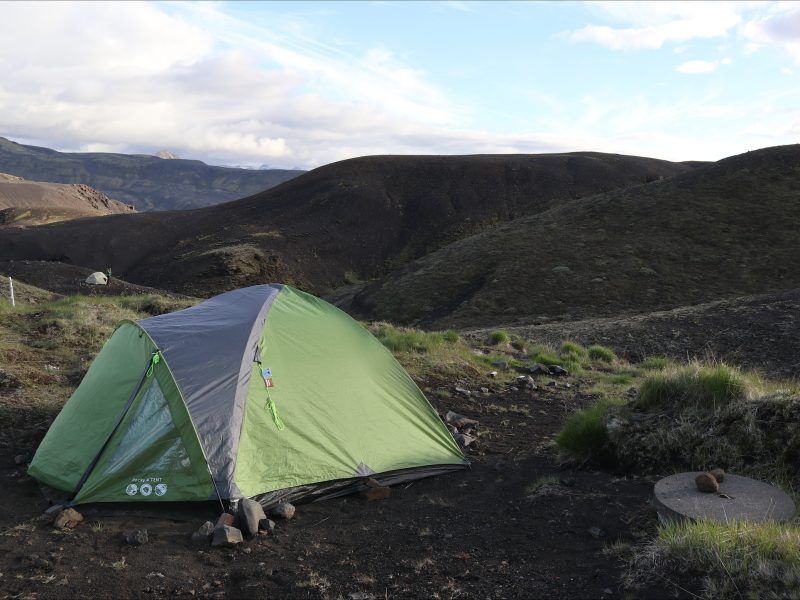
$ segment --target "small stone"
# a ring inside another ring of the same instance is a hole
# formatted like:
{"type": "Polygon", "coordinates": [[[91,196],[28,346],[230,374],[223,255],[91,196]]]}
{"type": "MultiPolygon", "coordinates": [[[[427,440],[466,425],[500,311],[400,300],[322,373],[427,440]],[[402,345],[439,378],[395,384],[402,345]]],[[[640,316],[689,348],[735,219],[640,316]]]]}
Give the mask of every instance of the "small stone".
{"type": "Polygon", "coordinates": [[[716,479],[718,483],[722,483],[724,481],[725,477],[725,473],[723,469],[719,468],[715,468],[710,471],[711,475],[716,479]]]}
{"type": "Polygon", "coordinates": [[[550,387],[556,387],[557,385],[558,384],[554,381],[552,380],[546,384],[550,387]]]}
{"type": "Polygon", "coordinates": [[[252,549],[248,547],[245,548],[241,551],[246,554],[250,554],[252,551],[252,549]]]}
{"type": "Polygon", "coordinates": [[[537,363],[530,367],[528,369],[529,374],[534,375],[549,375],[551,374],[550,370],[547,366],[537,363]]]}
{"type": "Polygon", "coordinates": [[[483,394],[488,394],[489,392],[489,388],[483,387],[481,387],[480,390],[483,394]]]}
{"type": "Polygon", "coordinates": [[[227,525],[222,525],[215,528],[213,535],[212,546],[215,547],[231,547],[243,542],[243,537],[241,531],[234,527],[227,525]]]}
{"type": "Polygon", "coordinates": [[[704,493],[716,493],[719,489],[719,485],[717,479],[710,473],[702,473],[695,478],[695,482],[698,490],[704,493]]]}
{"type": "Polygon", "coordinates": [[[274,533],[276,525],[274,521],[267,518],[265,518],[259,521],[259,531],[263,532],[274,533]]]}
{"type": "Polygon", "coordinates": [[[491,366],[499,368],[501,370],[507,370],[509,366],[508,362],[504,360],[496,360],[491,363],[491,366]]]}
{"type": "Polygon", "coordinates": [[[282,519],[289,520],[293,518],[295,514],[295,508],[292,504],[287,502],[282,502],[271,511],[272,515],[282,519]]]}
{"type": "Polygon", "coordinates": [[[230,513],[225,512],[220,515],[217,521],[215,527],[216,528],[223,526],[223,525],[232,526],[234,525],[235,519],[234,515],[230,513]]]}
{"type": "Polygon", "coordinates": [[[535,382],[533,378],[529,375],[523,375],[516,378],[516,383],[524,389],[534,390],[539,389],[535,382]]]}
{"type": "Polygon", "coordinates": [[[354,591],[356,592],[351,592],[347,595],[348,600],[373,600],[374,596],[368,592],[354,591]]]}
{"type": "Polygon", "coordinates": [[[72,508],[67,508],[58,513],[54,521],[54,527],[58,529],[73,529],[85,518],[79,512],[72,508]]]}
{"type": "Polygon", "coordinates": [[[209,539],[213,535],[215,527],[211,521],[206,521],[198,530],[192,533],[191,538],[192,542],[199,542],[208,543],[209,539]]]}
{"type": "Polygon", "coordinates": [[[465,448],[472,444],[478,439],[474,437],[467,434],[458,433],[453,436],[456,441],[460,447],[465,448]]]}
{"type": "Polygon", "coordinates": [[[492,378],[496,378],[498,374],[498,372],[496,371],[492,371],[488,373],[488,376],[492,378]]]}
{"type": "Polygon", "coordinates": [[[262,519],[266,519],[266,515],[260,503],[254,500],[248,498],[244,498],[239,502],[238,511],[239,523],[243,534],[248,537],[256,535],[259,529],[259,523],[262,519]]]}
{"type": "Polygon", "coordinates": [[[391,493],[391,488],[384,486],[379,485],[376,487],[370,486],[368,489],[361,493],[361,496],[365,498],[368,501],[375,501],[384,500],[390,497],[391,493]]]}
{"type": "Polygon", "coordinates": [[[23,454],[19,454],[19,455],[14,456],[14,461],[16,465],[20,466],[24,465],[29,461],[29,457],[27,455],[23,454]]]}
{"type": "Polygon", "coordinates": [[[550,366],[550,372],[552,375],[559,376],[566,376],[570,373],[567,370],[562,367],[558,365],[552,365],[554,366],[550,366]]]}
{"type": "Polygon", "coordinates": [[[125,534],[125,540],[129,545],[140,546],[148,543],[149,539],[147,529],[137,529],[132,531],[125,534]]]}
{"type": "Polygon", "coordinates": [[[605,531],[604,531],[598,527],[593,527],[589,528],[588,533],[595,539],[600,539],[606,536],[606,535],[605,531]]]}
{"type": "Polygon", "coordinates": [[[457,428],[461,428],[472,425],[477,425],[478,421],[469,418],[463,415],[461,415],[452,411],[448,411],[445,417],[445,422],[452,425],[457,428]]]}
{"type": "Polygon", "coordinates": [[[455,387],[455,392],[461,394],[465,396],[470,396],[471,392],[468,390],[463,388],[457,387],[455,387]]]}

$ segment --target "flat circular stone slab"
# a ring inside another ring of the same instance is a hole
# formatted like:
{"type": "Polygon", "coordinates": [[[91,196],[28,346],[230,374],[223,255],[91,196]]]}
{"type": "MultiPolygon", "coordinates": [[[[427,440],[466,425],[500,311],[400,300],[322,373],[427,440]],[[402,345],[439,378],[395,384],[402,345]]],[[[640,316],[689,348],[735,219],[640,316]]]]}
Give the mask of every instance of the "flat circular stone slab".
{"type": "Polygon", "coordinates": [[[748,477],[726,474],[717,493],[703,493],[697,489],[694,478],[702,472],[684,472],[667,477],[654,484],[654,503],[658,512],[664,517],[672,520],[691,519],[707,519],[722,522],[740,520],[758,523],[769,521],[787,521],[795,515],[795,504],[789,495],[774,486],[748,477]]]}

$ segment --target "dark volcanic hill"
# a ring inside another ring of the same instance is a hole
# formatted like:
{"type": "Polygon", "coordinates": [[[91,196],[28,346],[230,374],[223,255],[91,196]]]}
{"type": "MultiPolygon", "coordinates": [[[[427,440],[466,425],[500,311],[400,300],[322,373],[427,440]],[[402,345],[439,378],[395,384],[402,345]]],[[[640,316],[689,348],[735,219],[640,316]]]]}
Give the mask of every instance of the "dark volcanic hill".
{"type": "Polygon", "coordinates": [[[133,212],[133,207],[111,199],[101,192],[83,184],[58,184],[30,181],[18,177],[0,173],[0,227],[37,225],[91,216],[133,212]]]}
{"type": "Polygon", "coordinates": [[[544,212],[569,200],[691,171],[691,166],[645,158],[594,153],[431,157],[427,156],[378,156],[347,160],[322,167],[265,192],[235,202],[186,212],[153,212],[85,220],[0,235],[0,259],[51,260],[86,266],[104,264],[129,281],[199,295],[270,280],[289,280],[317,292],[337,287],[347,280],[374,277],[458,239],[512,219],[544,212]]]}
{"type": "Polygon", "coordinates": [[[645,312],[735,296],[800,287],[800,238],[796,232],[800,217],[800,145],[768,148],[721,160],[669,179],[558,204],[539,214],[526,216],[456,242],[408,264],[380,280],[339,295],[339,302],[351,311],[372,318],[385,318],[440,327],[508,322],[615,315],[627,311],[645,312]]]}
{"type": "Polygon", "coordinates": [[[276,186],[304,172],[295,170],[255,170],[210,166],[200,161],[176,159],[165,160],[156,156],[103,153],[63,153],[50,149],[19,144],[0,136],[0,171],[31,180],[59,183],[85,184],[101,191],[109,196],[133,205],[139,210],[159,210],[188,209],[217,204],[246,196],[276,186]]]}

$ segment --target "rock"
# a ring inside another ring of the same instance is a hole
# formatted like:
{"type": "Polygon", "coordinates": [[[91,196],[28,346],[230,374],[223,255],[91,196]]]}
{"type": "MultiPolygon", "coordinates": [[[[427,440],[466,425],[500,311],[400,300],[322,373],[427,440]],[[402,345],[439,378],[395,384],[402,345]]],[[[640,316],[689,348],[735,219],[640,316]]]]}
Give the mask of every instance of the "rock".
{"type": "Polygon", "coordinates": [[[491,366],[496,367],[502,370],[507,370],[509,366],[508,362],[504,360],[496,360],[491,363],[491,366]]]}
{"type": "Polygon", "coordinates": [[[527,369],[530,375],[549,375],[551,374],[550,370],[547,366],[537,363],[527,369]]]}
{"type": "Polygon", "coordinates": [[[283,502],[271,510],[272,515],[282,519],[288,520],[292,519],[295,514],[295,507],[291,503],[283,502]]]}
{"type": "Polygon", "coordinates": [[[64,508],[62,504],[55,504],[47,508],[43,513],[44,515],[55,518],[64,508]]]}
{"type": "Polygon", "coordinates": [[[374,595],[367,592],[355,591],[357,592],[352,592],[347,595],[348,600],[374,600],[374,595]]]}
{"type": "Polygon", "coordinates": [[[361,493],[361,496],[365,498],[368,501],[372,501],[383,500],[389,498],[391,494],[391,488],[379,484],[374,486],[369,484],[368,481],[369,488],[361,493]]]}
{"type": "Polygon", "coordinates": [[[496,371],[492,371],[488,373],[488,376],[492,378],[496,378],[498,374],[498,372],[496,371]]]}
{"type": "Polygon", "coordinates": [[[552,380],[546,384],[550,387],[556,387],[557,385],[558,384],[554,381],[552,380]]]}
{"type": "Polygon", "coordinates": [[[696,485],[699,491],[706,493],[716,493],[719,489],[719,485],[717,479],[710,473],[702,473],[695,478],[696,485]]]}
{"type": "Polygon", "coordinates": [[[457,387],[455,387],[455,392],[461,394],[465,396],[470,396],[471,392],[468,390],[463,388],[457,387]]]}
{"type": "Polygon", "coordinates": [[[270,533],[274,533],[276,525],[274,521],[265,517],[264,519],[260,520],[258,525],[259,531],[264,532],[270,533]]]}
{"type": "Polygon", "coordinates": [[[234,525],[235,519],[234,515],[230,513],[225,512],[220,515],[217,521],[215,527],[216,528],[223,526],[223,525],[232,526],[234,525]]]}
{"type": "Polygon", "coordinates": [[[66,508],[57,515],[54,521],[54,527],[58,529],[73,529],[85,518],[79,512],[72,508],[66,508]]]}
{"type": "Polygon", "coordinates": [[[477,425],[478,421],[469,418],[465,416],[459,414],[449,410],[445,416],[445,422],[452,425],[457,428],[465,427],[471,425],[477,425]]]}
{"type": "Polygon", "coordinates": [[[713,468],[709,473],[715,478],[718,483],[722,483],[724,481],[725,477],[725,473],[723,469],[719,468],[713,468]]]}
{"type": "Polygon", "coordinates": [[[242,532],[237,528],[227,525],[222,525],[215,528],[213,533],[212,546],[215,547],[232,547],[243,542],[242,532]]]}
{"type": "Polygon", "coordinates": [[[588,529],[588,533],[595,539],[600,539],[606,536],[606,532],[598,527],[592,527],[588,529]]]}
{"type": "Polygon", "coordinates": [[[481,387],[480,390],[483,394],[487,394],[489,393],[489,389],[485,387],[481,387]]]}
{"type": "Polygon", "coordinates": [[[14,461],[16,465],[20,466],[24,465],[29,462],[29,458],[27,455],[23,454],[19,454],[19,455],[14,456],[14,461]]]}
{"type": "Polygon", "coordinates": [[[555,376],[566,376],[570,373],[567,370],[562,367],[558,365],[553,365],[551,366],[550,367],[550,373],[555,376]]]}
{"type": "Polygon", "coordinates": [[[472,443],[476,442],[477,438],[466,434],[458,433],[453,436],[456,441],[460,447],[464,448],[468,447],[472,443]]]}
{"type": "Polygon", "coordinates": [[[206,521],[198,530],[192,533],[191,538],[192,542],[199,542],[208,543],[209,539],[213,535],[215,527],[211,521],[206,521]]]}
{"type": "Polygon", "coordinates": [[[516,382],[518,386],[524,389],[534,390],[539,389],[535,382],[533,378],[529,375],[523,375],[516,378],[516,382]]]}
{"type": "Polygon", "coordinates": [[[460,432],[452,425],[448,424],[446,424],[447,429],[454,435],[460,432]]]}
{"type": "Polygon", "coordinates": [[[260,503],[247,497],[239,502],[238,511],[239,524],[243,534],[249,538],[257,534],[259,529],[259,523],[262,519],[266,519],[266,515],[260,503]]]}
{"type": "Polygon", "coordinates": [[[137,529],[132,531],[125,534],[125,540],[129,545],[140,546],[148,543],[149,539],[147,529],[137,529]]]}

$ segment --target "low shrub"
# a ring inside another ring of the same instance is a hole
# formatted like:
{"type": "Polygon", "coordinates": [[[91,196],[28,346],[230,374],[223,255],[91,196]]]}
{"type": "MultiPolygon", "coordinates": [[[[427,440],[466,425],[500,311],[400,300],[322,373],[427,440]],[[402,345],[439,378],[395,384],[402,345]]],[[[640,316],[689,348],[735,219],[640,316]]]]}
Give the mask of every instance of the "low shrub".
{"type": "Polygon", "coordinates": [[[559,352],[559,357],[575,361],[579,361],[586,356],[587,352],[583,346],[573,341],[564,341],[561,346],[559,352]]]}
{"type": "Polygon", "coordinates": [[[700,405],[709,408],[715,408],[746,397],[753,393],[755,386],[753,381],[738,370],[723,363],[708,366],[700,363],[692,363],[685,366],[664,370],[648,377],[640,387],[635,403],[636,408],[649,409],[659,409],[691,405],[700,405]]]}
{"type": "Polygon", "coordinates": [[[591,459],[600,462],[608,462],[614,458],[608,444],[609,440],[607,427],[605,421],[607,411],[613,406],[619,405],[622,401],[614,399],[604,399],[586,408],[581,409],[569,416],[555,438],[556,443],[560,449],[571,456],[580,460],[587,460],[591,459]]]}
{"type": "Polygon", "coordinates": [[[487,340],[488,344],[493,345],[497,345],[507,343],[510,341],[510,337],[508,333],[504,330],[496,330],[491,332],[488,336],[487,340]]]}
{"type": "Polygon", "coordinates": [[[652,586],[654,572],[663,581],[686,580],[685,573],[699,575],[703,597],[712,599],[769,597],[773,598],[798,597],[800,593],[800,530],[795,525],[770,522],[759,524],[734,521],[723,523],[708,521],[669,523],[659,525],[657,538],[635,549],[628,561],[628,570],[625,577],[626,588],[652,586]]]}
{"type": "Polygon", "coordinates": [[[588,348],[587,353],[589,358],[594,361],[600,362],[611,363],[617,359],[617,355],[609,348],[599,345],[593,345],[588,348]]]}

